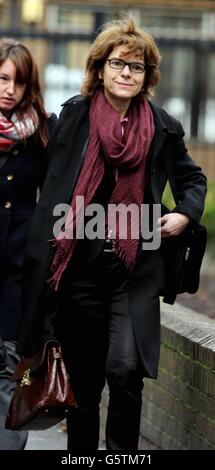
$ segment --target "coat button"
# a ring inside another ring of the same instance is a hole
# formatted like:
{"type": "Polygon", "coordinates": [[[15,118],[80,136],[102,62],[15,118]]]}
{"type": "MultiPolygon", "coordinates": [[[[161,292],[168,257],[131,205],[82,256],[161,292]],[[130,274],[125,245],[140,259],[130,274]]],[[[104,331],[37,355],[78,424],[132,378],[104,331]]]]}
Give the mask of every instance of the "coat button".
{"type": "Polygon", "coordinates": [[[12,153],[14,154],[12,155],[18,155],[19,152],[18,149],[14,149],[12,153]]]}
{"type": "Polygon", "coordinates": [[[14,179],[14,175],[10,174],[8,176],[7,174],[7,179],[8,181],[12,181],[14,179]]]}
{"type": "Polygon", "coordinates": [[[8,209],[11,208],[12,204],[10,201],[6,201],[4,207],[8,209]]]}
{"type": "Polygon", "coordinates": [[[152,170],[152,174],[155,174],[156,173],[156,169],[154,167],[152,170]]]}

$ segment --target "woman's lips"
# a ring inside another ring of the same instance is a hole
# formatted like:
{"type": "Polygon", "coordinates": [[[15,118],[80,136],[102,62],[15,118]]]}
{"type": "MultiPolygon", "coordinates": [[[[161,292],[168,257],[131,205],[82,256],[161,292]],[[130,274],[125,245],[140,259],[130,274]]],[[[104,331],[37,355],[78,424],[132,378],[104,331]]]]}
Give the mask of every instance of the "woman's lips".
{"type": "Polygon", "coordinates": [[[128,88],[134,86],[131,84],[125,83],[121,83],[117,82],[117,83],[119,86],[128,87],[128,88]]]}
{"type": "Polygon", "coordinates": [[[2,96],[2,100],[8,102],[13,103],[14,101],[14,99],[13,98],[3,97],[2,96]]]}

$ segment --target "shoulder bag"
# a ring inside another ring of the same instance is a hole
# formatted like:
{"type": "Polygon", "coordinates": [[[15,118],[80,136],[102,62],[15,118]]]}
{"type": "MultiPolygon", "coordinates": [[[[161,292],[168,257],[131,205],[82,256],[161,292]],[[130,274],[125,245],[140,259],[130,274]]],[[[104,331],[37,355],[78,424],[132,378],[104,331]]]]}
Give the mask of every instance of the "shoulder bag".
{"type": "Polygon", "coordinates": [[[199,287],[200,277],[200,271],[205,251],[207,238],[207,231],[205,226],[199,224],[195,227],[186,229],[182,234],[163,239],[162,246],[164,257],[165,279],[165,286],[163,294],[163,302],[173,304],[178,294],[186,292],[192,294],[196,293],[199,287]]]}
{"type": "MultiPolygon", "coordinates": [[[[207,230],[205,226],[197,223],[195,226],[190,226],[179,235],[161,239],[164,258],[165,280],[165,285],[164,290],[161,294],[165,303],[173,304],[178,294],[186,292],[192,294],[196,293],[199,287],[201,267],[206,247],[207,239],[207,230]]],[[[178,202],[175,179],[171,168],[166,158],[166,166],[168,178],[176,205],[178,202]]]]}

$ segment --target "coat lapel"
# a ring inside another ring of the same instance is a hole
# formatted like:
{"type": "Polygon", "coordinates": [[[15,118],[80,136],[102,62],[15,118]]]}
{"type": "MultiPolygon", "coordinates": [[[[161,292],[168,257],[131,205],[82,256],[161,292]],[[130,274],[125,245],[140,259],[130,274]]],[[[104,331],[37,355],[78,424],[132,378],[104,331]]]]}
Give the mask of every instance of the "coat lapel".
{"type": "Polygon", "coordinates": [[[89,131],[89,106],[86,100],[79,100],[82,102],[77,104],[75,99],[70,101],[70,106],[74,106],[75,118],[75,123],[74,120],[73,108],[71,111],[71,119],[66,120],[64,132],[60,140],[60,146],[63,150],[62,157],[61,169],[64,179],[63,191],[65,200],[69,202],[80,173],[87,147],[89,131]],[[76,106],[80,108],[78,114],[76,110],[76,106]]]}

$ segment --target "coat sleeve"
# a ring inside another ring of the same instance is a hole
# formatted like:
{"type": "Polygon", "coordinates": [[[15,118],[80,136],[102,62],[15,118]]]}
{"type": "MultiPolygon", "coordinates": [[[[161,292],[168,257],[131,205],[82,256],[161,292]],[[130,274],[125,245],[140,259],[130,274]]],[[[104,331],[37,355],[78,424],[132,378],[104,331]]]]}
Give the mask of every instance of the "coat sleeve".
{"type": "Polygon", "coordinates": [[[194,224],[199,222],[204,209],[204,205],[207,189],[207,179],[199,166],[195,164],[195,163],[189,155],[184,140],[184,131],[180,123],[177,121],[177,135],[178,135],[176,156],[175,163],[175,182],[177,201],[176,206],[173,211],[185,214],[189,217],[194,224]]]}

